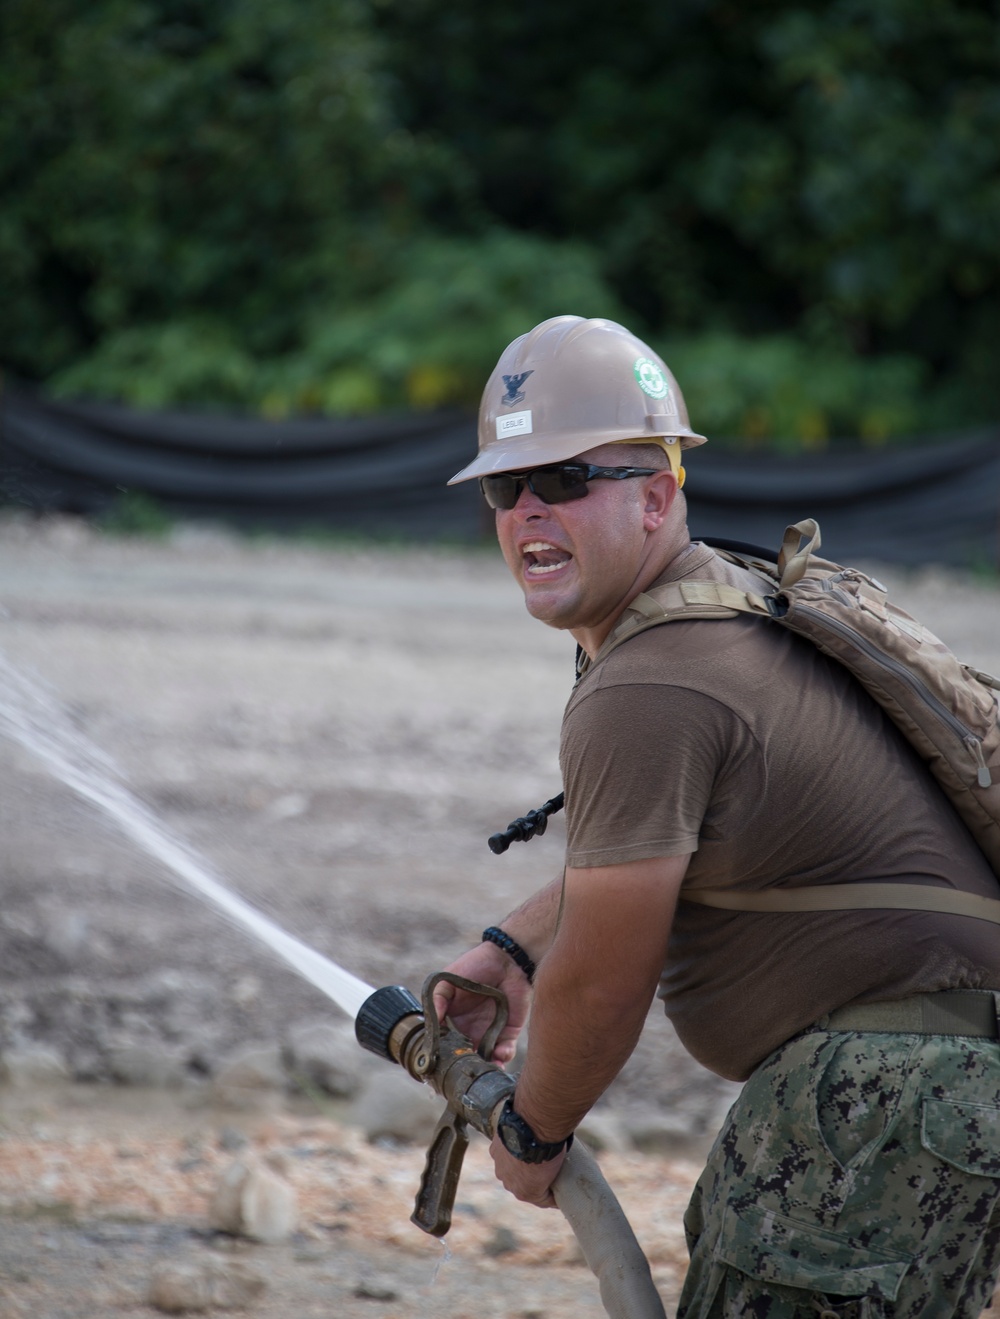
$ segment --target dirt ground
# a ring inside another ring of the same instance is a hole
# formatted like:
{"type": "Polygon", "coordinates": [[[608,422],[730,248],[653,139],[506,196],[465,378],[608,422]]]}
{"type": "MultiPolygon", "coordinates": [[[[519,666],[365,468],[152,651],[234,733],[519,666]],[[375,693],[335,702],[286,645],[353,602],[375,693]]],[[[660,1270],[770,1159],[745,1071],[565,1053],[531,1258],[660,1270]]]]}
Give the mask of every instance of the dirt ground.
{"type": "MultiPolygon", "coordinates": [[[[159,1311],[149,1304],[152,1280],[167,1266],[240,1265],[266,1284],[247,1310],[257,1319],[286,1319],[292,1315],[342,1316],[346,1319],[394,1319],[433,1314],[462,1319],[572,1319],[604,1315],[593,1279],[562,1216],[521,1207],[496,1186],[483,1142],[476,1140],[466,1159],[452,1229],[444,1242],[425,1236],[408,1221],[424,1155],[418,1149],[373,1147],[352,1127],[315,1112],[281,1110],[249,1116],[190,1107],[169,1096],[131,1091],[91,1093],[77,1086],[60,1097],[4,1104],[0,1148],[0,1314],[6,1319],[79,1319],[117,1315],[151,1319],[159,1311]],[[249,1140],[245,1149],[276,1160],[299,1196],[299,1228],[288,1243],[266,1245],[209,1231],[205,1209],[232,1154],[224,1148],[237,1130],[249,1140]]],[[[680,1218],[698,1168],[694,1162],[634,1154],[602,1156],[603,1166],[648,1254],[658,1290],[669,1304],[676,1299],[686,1260],[680,1218]]]]}
{"type": "MultiPolygon", "coordinates": [[[[104,538],[72,519],[38,521],[0,520],[0,652],[52,686],[77,727],[108,753],[170,830],[191,843],[236,890],[285,927],[372,985],[402,982],[414,988],[558,870],[563,832],[557,816],[545,837],[494,858],[485,837],[558,791],[557,727],[572,675],[572,642],[530,621],[496,552],[354,548],[243,540],[206,529],[182,528],[165,542],[104,538]]],[[[0,912],[0,1049],[22,1040],[53,1044],[85,1083],[37,1095],[0,1091],[0,1316],[152,1315],[144,1300],[157,1259],[237,1254],[269,1281],[254,1315],[600,1315],[596,1289],[558,1215],[540,1215],[498,1196],[476,1151],[460,1188],[463,1209],[445,1249],[407,1223],[422,1152],[370,1148],[336,1111],[303,1103],[236,1119],[244,1139],[282,1158],[303,1202],[303,1228],[289,1246],[235,1244],[206,1231],[204,1203],[234,1117],[205,1108],[196,1082],[234,1043],[280,1039],[289,1023],[337,1011],[268,952],[188,893],[22,751],[4,744],[0,768],[3,903],[0,912]],[[186,1043],[192,1086],[170,1097],[105,1086],[107,1042],[186,1043]]],[[[686,1061],[661,1014],[653,1011],[640,1049],[607,1099],[608,1107],[682,1113],[677,1140],[694,1154],[716,1127],[734,1090],[686,1061]]],[[[678,1217],[696,1167],[689,1159],[608,1154],[604,1170],[622,1197],[669,1303],[684,1267],[678,1217]]],[[[902,602],[977,667],[1000,672],[1000,595],[994,585],[931,569],[905,576],[876,568],[902,602]]]]}

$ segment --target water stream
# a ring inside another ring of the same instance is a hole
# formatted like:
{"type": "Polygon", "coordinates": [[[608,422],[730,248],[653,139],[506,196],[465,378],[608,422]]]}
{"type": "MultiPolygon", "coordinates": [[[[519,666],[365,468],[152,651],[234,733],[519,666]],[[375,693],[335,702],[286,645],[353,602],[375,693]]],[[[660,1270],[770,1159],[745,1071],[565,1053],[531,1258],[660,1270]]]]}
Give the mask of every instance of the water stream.
{"type": "Polygon", "coordinates": [[[128,788],[112,761],[74,726],[56,697],[39,681],[16,669],[0,652],[0,734],[12,739],[42,760],[57,778],[108,816],[121,831],[148,854],[165,865],[193,891],[262,943],[353,1018],[373,991],[371,987],[277,925],[239,897],[212,874],[206,862],[185,844],[172,837],[151,810],[128,788]]]}

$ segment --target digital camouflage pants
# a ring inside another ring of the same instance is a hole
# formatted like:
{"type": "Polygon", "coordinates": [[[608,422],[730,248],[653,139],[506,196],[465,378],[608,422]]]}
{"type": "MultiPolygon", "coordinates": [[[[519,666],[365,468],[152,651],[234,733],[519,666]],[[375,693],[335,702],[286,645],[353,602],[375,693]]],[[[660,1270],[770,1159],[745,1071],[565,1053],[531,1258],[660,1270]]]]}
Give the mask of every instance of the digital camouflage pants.
{"type": "Polygon", "coordinates": [[[677,1319],[914,1319],[975,1318],[990,1301],[1000,1263],[1000,1045],[995,1041],[943,1035],[815,1031],[793,1038],[763,1062],[746,1084],[712,1150],[684,1218],[691,1260],[677,1319]]]}

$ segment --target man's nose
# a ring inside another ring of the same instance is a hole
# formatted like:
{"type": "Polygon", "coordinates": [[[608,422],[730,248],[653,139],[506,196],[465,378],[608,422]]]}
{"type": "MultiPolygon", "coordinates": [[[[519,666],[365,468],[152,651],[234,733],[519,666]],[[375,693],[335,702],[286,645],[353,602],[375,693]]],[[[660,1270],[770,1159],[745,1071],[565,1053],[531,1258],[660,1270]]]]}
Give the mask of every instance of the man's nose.
{"type": "Polygon", "coordinates": [[[544,515],[548,506],[524,481],[521,485],[513,511],[523,519],[544,515]]]}

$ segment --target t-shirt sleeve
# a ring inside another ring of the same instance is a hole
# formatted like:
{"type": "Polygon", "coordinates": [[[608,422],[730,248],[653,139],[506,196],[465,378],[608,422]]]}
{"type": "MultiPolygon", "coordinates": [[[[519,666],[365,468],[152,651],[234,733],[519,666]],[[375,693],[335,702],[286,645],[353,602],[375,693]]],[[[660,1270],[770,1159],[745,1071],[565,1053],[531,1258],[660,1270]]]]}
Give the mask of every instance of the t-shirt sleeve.
{"type": "Polygon", "coordinates": [[[694,853],[705,839],[720,840],[746,826],[748,791],[758,787],[762,768],[753,737],[740,719],[723,704],[695,690],[663,684],[632,683],[599,687],[568,708],[564,721],[560,754],[567,810],[567,864],[577,869],[694,853]]]}

